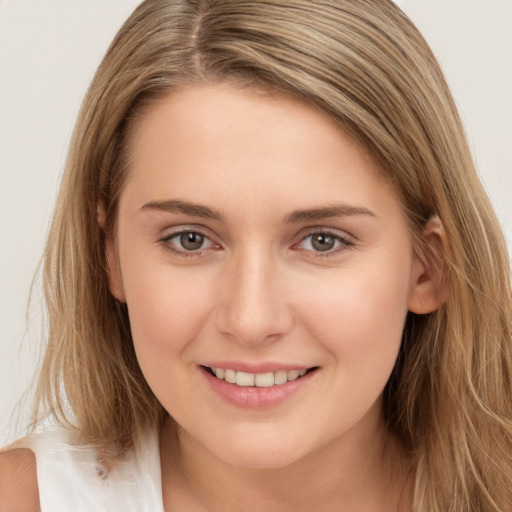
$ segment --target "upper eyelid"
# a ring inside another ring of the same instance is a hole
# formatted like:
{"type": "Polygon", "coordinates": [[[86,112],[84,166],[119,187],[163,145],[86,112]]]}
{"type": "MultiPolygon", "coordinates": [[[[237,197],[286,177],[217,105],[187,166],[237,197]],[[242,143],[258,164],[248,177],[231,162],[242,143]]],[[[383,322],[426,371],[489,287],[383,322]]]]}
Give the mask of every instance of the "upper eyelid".
{"type": "Polygon", "coordinates": [[[158,238],[161,240],[169,239],[177,235],[184,233],[197,233],[213,241],[213,236],[208,232],[210,231],[199,226],[191,225],[179,225],[181,226],[169,227],[162,230],[163,234],[158,238]]]}
{"type": "Polygon", "coordinates": [[[214,245],[220,245],[213,240],[211,236],[208,235],[198,228],[181,227],[158,238],[157,243],[167,251],[181,257],[200,257],[204,253],[212,250],[214,245]],[[211,246],[195,250],[188,250],[184,248],[181,248],[171,242],[172,239],[185,233],[196,233],[208,240],[211,246]]]}
{"type": "MultiPolygon", "coordinates": [[[[203,230],[199,228],[195,227],[190,227],[184,226],[182,227],[177,227],[171,230],[164,230],[164,233],[157,238],[157,243],[162,244],[170,242],[174,238],[186,233],[196,233],[202,236],[212,244],[219,245],[214,239],[213,237],[203,230]]],[[[179,251],[182,249],[176,249],[179,251]]],[[[200,252],[201,250],[196,251],[200,252]]]]}
{"type": "Polygon", "coordinates": [[[194,230],[186,229],[182,229],[184,230],[178,230],[168,234],[160,238],[160,240],[164,240],[163,241],[172,239],[180,235],[190,233],[195,233],[200,235],[204,238],[209,240],[213,243],[212,237],[201,231],[196,229],[194,230]]]}
{"type": "Polygon", "coordinates": [[[292,247],[296,247],[312,235],[321,234],[334,237],[339,243],[338,247],[335,247],[329,250],[324,251],[316,251],[309,249],[297,249],[313,254],[315,258],[324,258],[333,257],[340,253],[353,248],[356,244],[355,238],[344,232],[340,233],[339,231],[327,228],[318,228],[314,229],[311,229],[300,237],[297,242],[294,243],[292,247]]]}
{"type": "Polygon", "coordinates": [[[293,245],[295,246],[306,240],[313,235],[318,234],[326,235],[332,237],[336,240],[342,245],[349,246],[353,246],[354,242],[349,239],[349,238],[342,235],[338,235],[334,233],[324,232],[313,232],[307,235],[306,235],[299,239],[300,240],[293,245]]]}
{"type": "MultiPolygon", "coordinates": [[[[310,249],[305,249],[297,248],[296,250],[308,255],[308,257],[314,260],[326,260],[333,257],[333,261],[338,261],[337,258],[342,257],[346,252],[354,249],[356,245],[354,242],[341,235],[331,234],[338,238],[339,245],[331,249],[324,251],[318,251],[310,249]]],[[[304,241],[309,236],[310,236],[316,233],[330,234],[327,232],[314,231],[307,235],[301,238],[295,245],[296,246],[304,241]]]]}
{"type": "MultiPolygon", "coordinates": [[[[334,237],[348,244],[353,245],[358,239],[346,231],[335,228],[323,226],[312,226],[301,230],[294,238],[296,240],[291,244],[294,246],[306,239],[308,237],[318,233],[329,235],[334,237]]],[[[219,243],[215,235],[210,234],[209,230],[197,225],[181,225],[165,229],[163,234],[159,237],[158,241],[161,242],[167,241],[183,233],[198,233],[214,244],[222,246],[223,244],[219,243]]]]}
{"type": "Polygon", "coordinates": [[[301,231],[297,236],[298,240],[302,240],[307,237],[317,233],[326,234],[345,240],[353,242],[357,240],[357,237],[346,231],[335,228],[327,227],[316,226],[307,228],[301,231]]]}

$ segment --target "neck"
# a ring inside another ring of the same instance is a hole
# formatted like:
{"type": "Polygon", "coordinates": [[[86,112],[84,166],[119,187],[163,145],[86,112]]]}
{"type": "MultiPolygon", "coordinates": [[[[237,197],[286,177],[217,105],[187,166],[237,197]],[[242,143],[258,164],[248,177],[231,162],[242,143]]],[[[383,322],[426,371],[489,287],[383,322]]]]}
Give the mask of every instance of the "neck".
{"type": "Polygon", "coordinates": [[[368,432],[347,433],[339,442],[330,444],[284,467],[265,469],[251,469],[232,466],[219,459],[199,445],[191,436],[168,421],[162,432],[161,442],[162,464],[162,480],[165,510],[186,510],[191,512],[241,510],[249,512],[277,511],[343,510],[347,512],[357,511],[394,512],[411,510],[410,462],[397,440],[387,433],[381,422],[368,432]]]}

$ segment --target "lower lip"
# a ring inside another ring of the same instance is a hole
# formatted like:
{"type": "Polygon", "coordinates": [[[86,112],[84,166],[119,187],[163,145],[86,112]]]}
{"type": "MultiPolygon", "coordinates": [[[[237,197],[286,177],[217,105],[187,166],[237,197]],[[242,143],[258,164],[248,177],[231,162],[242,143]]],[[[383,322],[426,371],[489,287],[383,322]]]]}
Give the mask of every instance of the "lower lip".
{"type": "Polygon", "coordinates": [[[264,409],[277,406],[285,401],[296,393],[308,384],[316,371],[312,371],[297,379],[280,385],[276,385],[269,387],[254,387],[256,386],[245,387],[236,385],[217,378],[210,373],[206,368],[200,367],[201,371],[205,377],[212,390],[223,399],[229,403],[238,407],[252,409],[264,409]]]}

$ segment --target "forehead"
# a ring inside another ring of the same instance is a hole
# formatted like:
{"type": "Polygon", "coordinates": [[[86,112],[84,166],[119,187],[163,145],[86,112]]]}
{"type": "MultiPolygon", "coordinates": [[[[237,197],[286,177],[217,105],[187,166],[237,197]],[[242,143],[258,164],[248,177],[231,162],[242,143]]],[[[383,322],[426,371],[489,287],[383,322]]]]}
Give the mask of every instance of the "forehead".
{"type": "Polygon", "coordinates": [[[330,117],[305,103],[281,94],[249,89],[236,89],[226,83],[213,86],[193,87],[176,91],[152,104],[132,125],[128,142],[128,171],[127,186],[131,183],[141,201],[153,201],[170,197],[191,196],[205,204],[216,197],[218,187],[225,192],[223,201],[242,196],[249,202],[258,194],[270,203],[274,200],[291,202],[295,199],[313,203],[323,202],[358,201],[369,197],[383,187],[390,188],[389,182],[368,150],[356,142],[330,117]]]}

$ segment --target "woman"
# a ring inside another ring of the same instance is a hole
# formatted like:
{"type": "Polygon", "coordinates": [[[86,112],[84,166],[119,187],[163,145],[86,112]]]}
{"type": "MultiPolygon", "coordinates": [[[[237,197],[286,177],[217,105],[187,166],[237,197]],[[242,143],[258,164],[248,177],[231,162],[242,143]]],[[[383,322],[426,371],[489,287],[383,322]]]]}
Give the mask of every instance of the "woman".
{"type": "Polygon", "coordinates": [[[496,219],[477,178],[457,113],[439,67],[422,37],[393,2],[339,1],[151,1],[143,2],[119,32],[94,78],[77,122],[45,257],[45,288],[50,321],[48,345],[41,375],[36,419],[51,415],[64,427],[52,434],[34,435],[0,457],[1,505],[53,510],[263,510],[331,510],[504,511],[510,508],[512,483],[511,369],[512,305],[508,255],[496,219]]]}

